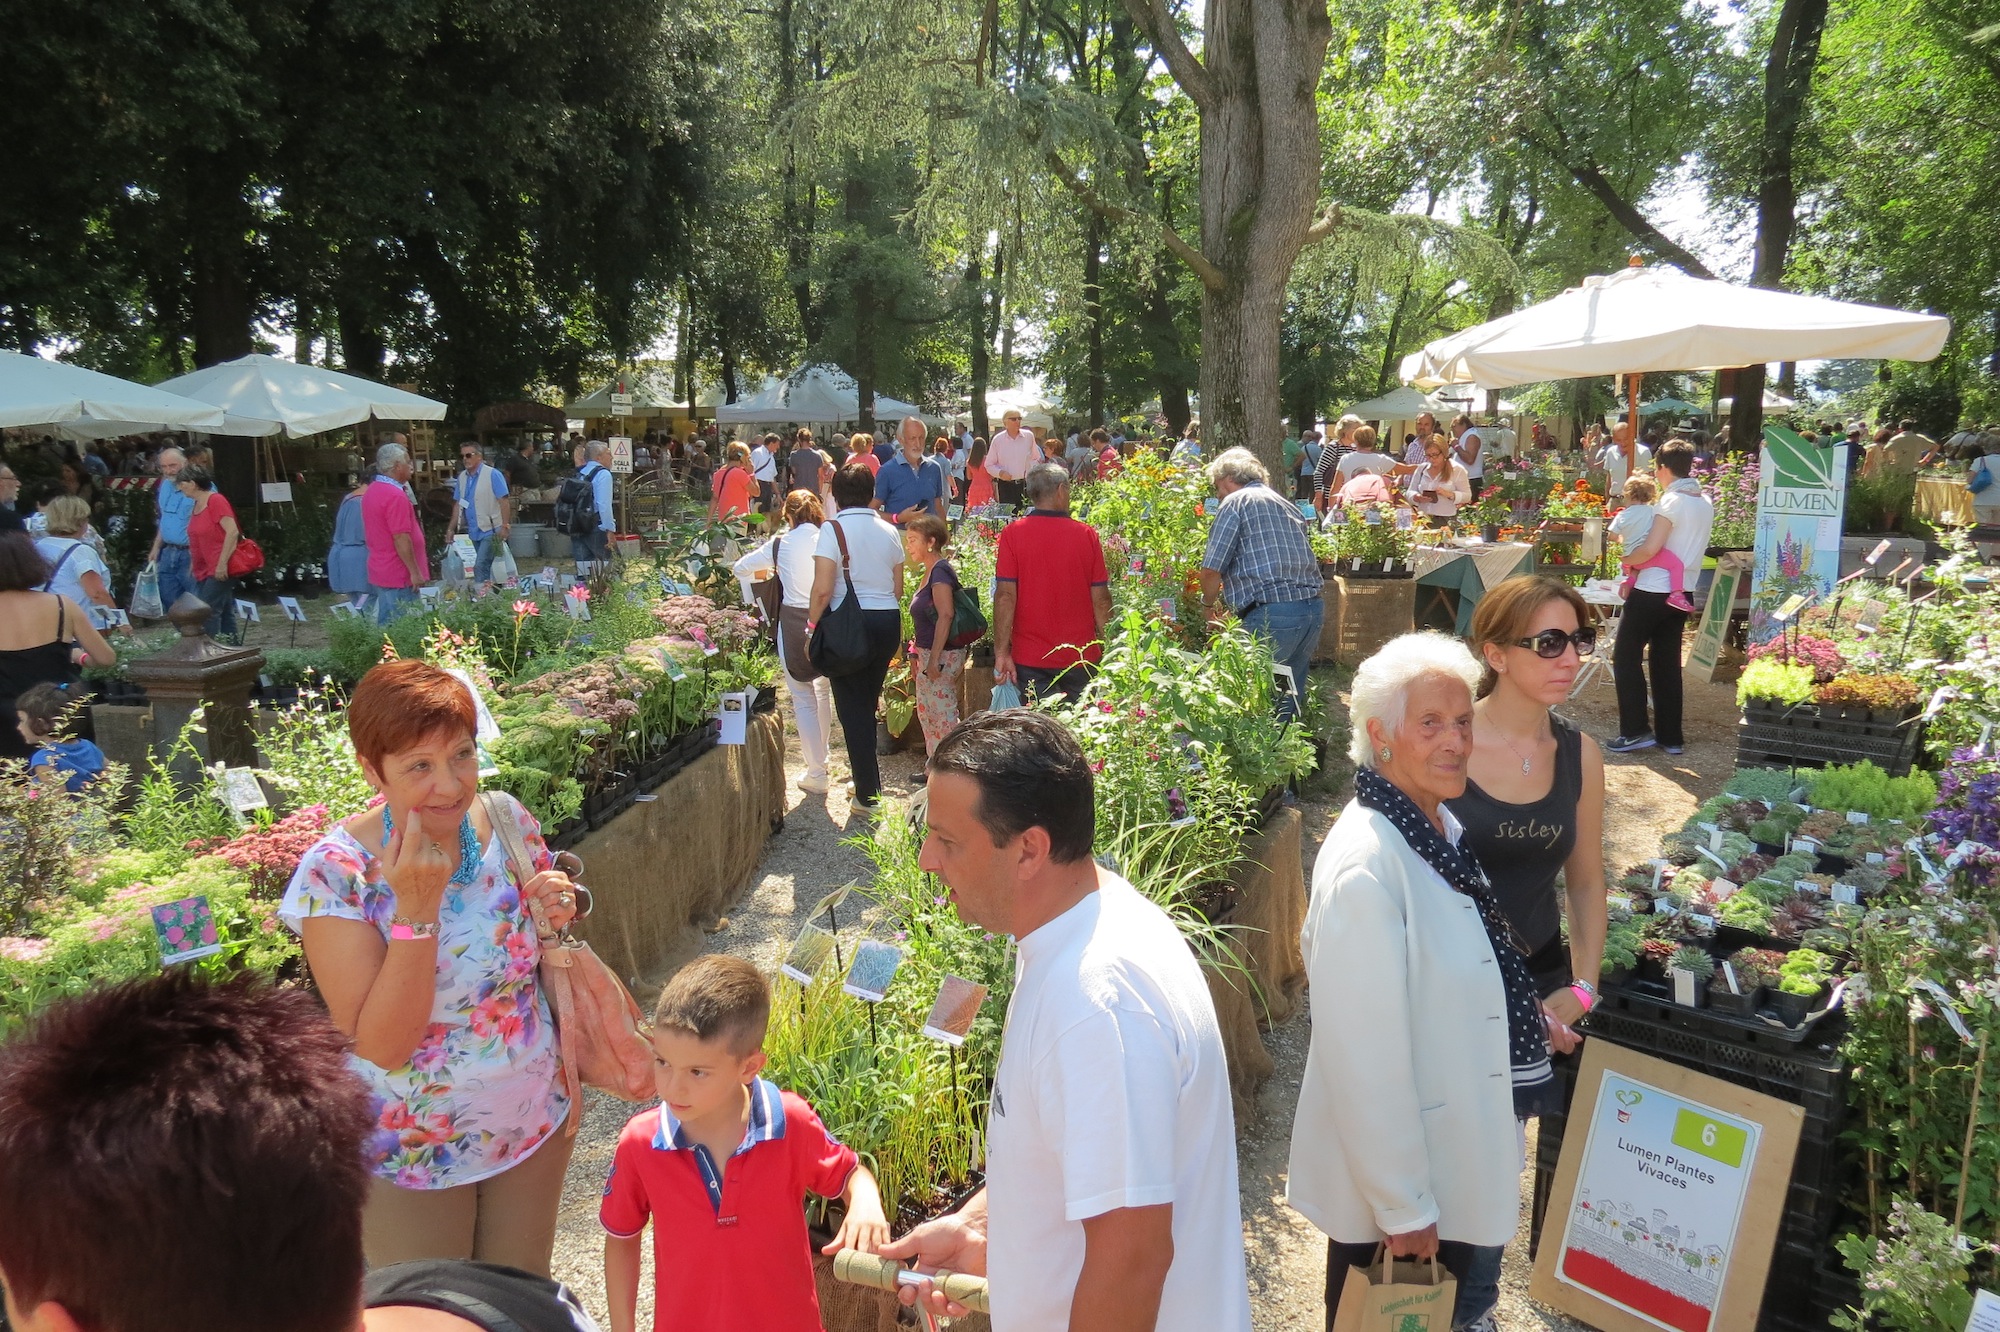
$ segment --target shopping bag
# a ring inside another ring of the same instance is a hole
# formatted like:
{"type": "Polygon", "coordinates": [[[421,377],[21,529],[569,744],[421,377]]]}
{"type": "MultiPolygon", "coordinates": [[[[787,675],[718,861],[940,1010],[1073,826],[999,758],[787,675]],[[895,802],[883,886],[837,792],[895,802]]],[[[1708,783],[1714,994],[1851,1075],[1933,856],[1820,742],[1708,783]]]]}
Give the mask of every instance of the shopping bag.
{"type": "Polygon", "coordinates": [[[493,582],[497,585],[509,586],[515,583],[519,575],[516,559],[507,543],[496,538],[490,572],[493,582]]]}
{"type": "Polygon", "coordinates": [[[1348,1269],[1331,1332],[1450,1332],[1457,1284],[1433,1258],[1427,1261],[1409,1260],[1393,1262],[1383,1245],[1379,1264],[1348,1269]]]}
{"type": "Polygon", "coordinates": [[[993,688],[989,705],[989,710],[997,712],[1022,706],[1022,699],[1018,688],[1013,682],[998,682],[993,688]]]}
{"type": "Polygon", "coordinates": [[[129,615],[151,619],[161,619],[165,617],[165,611],[160,600],[157,568],[149,563],[138,573],[129,607],[129,615]]]}

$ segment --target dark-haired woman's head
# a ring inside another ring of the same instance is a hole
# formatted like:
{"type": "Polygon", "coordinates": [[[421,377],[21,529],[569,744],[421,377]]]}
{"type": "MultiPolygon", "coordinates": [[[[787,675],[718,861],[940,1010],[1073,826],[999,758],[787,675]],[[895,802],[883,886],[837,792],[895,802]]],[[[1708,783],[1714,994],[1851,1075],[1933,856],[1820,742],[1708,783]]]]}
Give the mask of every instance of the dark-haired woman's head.
{"type": "Polygon", "coordinates": [[[38,590],[48,581],[49,571],[31,536],[23,530],[0,533],[0,592],[38,590]]]}
{"type": "Polygon", "coordinates": [[[874,495],[875,477],[865,464],[851,463],[841,467],[836,473],[831,484],[831,492],[837,508],[842,509],[868,506],[874,495]]]}

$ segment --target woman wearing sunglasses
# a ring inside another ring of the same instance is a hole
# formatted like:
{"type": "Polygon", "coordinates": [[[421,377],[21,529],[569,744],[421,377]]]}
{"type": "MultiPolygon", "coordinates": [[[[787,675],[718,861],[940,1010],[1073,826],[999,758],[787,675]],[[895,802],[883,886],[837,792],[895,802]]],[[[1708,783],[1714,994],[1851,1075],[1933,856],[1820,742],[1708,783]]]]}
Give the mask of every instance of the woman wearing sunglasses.
{"type": "Polygon", "coordinates": [[[1607,928],[1602,841],[1605,786],[1599,745],[1550,711],[1565,699],[1596,637],[1586,604],[1572,587],[1551,577],[1523,576],[1507,580],[1484,596],[1469,637],[1482,666],[1466,792],[1448,803],[1465,828],[1464,842],[1489,874],[1501,909],[1528,950],[1528,966],[1547,1014],[1565,1025],[1576,1023],[1594,1002],[1607,928]],[[1565,948],[1562,928],[1566,901],[1569,938],[1565,948]]]}

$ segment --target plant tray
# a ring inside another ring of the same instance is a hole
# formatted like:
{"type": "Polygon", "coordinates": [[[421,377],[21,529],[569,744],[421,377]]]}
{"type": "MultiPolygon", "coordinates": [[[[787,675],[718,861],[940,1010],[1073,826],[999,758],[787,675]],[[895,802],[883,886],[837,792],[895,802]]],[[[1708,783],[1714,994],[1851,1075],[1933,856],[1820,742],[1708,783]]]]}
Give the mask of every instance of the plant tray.
{"type": "Polygon", "coordinates": [[[1849,764],[1866,758],[1894,777],[1908,774],[1921,748],[1924,723],[1913,720],[1895,722],[1838,718],[1810,703],[1789,707],[1754,699],[1745,705],[1739,725],[1737,767],[1816,767],[1849,764]]]}
{"type": "MultiPolygon", "coordinates": [[[[1606,987],[1592,1012],[1623,1015],[1700,1034],[1711,1039],[1739,1043],[1748,1048],[1787,1051],[1835,1044],[1845,1028],[1844,1016],[1836,1009],[1793,1027],[1779,1026],[1755,1016],[1744,1017],[1720,1008],[1686,1006],[1673,1003],[1669,986],[1636,981],[1617,987],[1606,987]]],[[[1767,1000],[1763,1011],[1772,1011],[1767,1000]]]]}

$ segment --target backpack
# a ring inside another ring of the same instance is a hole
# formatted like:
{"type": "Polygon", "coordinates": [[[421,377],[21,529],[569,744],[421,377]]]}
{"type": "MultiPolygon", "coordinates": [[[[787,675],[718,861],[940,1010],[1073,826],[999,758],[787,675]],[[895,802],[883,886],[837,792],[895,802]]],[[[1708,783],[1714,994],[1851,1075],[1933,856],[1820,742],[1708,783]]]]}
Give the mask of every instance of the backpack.
{"type": "Polygon", "coordinates": [[[945,645],[948,650],[968,647],[984,638],[988,631],[988,623],[981,610],[976,592],[960,584],[955,587],[952,618],[945,645]]]}
{"type": "Polygon", "coordinates": [[[594,463],[589,463],[574,475],[563,479],[554,506],[553,525],[558,532],[572,536],[590,536],[600,529],[600,518],[595,505],[592,468],[599,467],[594,463]]]}

